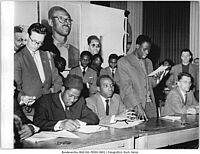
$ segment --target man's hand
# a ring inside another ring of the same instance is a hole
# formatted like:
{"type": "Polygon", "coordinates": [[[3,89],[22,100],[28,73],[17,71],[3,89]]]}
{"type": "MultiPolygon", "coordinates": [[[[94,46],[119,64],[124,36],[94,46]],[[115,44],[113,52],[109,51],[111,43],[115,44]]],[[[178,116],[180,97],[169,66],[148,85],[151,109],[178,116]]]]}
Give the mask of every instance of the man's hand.
{"type": "Polygon", "coordinates": [[[21,140],[23,140],[33,135],[34,131],[32,127],[31,129],[32,126],[27,125],[23,125],[21,130],[18,132],[20,136],[21,140]]]}
{"type": "Polygon", "coordinates": [[[116,120],[121,121],[126,120],[131,121],[136,118],[135,114],[136,113],[131,110],[127,110],[123,112],[118,115],[115,116],[115,120],[118,121],[116,120]]]}
{"type": "Polygon", "coordinates": [[[60,128],[64,129],[68,131],[74,131],[79,128],[80,128],[80,125],[78,121],[76,120],[67,119],[63,121],[62,120],[60,127],[60,128]]]}
{"type": "Polygon", "coordinates": [[[137,118],[139,119],[147,121],[148,119],[144,110],[141,104],[139,104],[136,106],[137,118]]]}
{"type": "Polygon", "coordinates": [[[26,104],[24,105],[31,106],[35,101],[36,97],[34,96],[21,96],[20,106],[21,105],[26,104]]]}

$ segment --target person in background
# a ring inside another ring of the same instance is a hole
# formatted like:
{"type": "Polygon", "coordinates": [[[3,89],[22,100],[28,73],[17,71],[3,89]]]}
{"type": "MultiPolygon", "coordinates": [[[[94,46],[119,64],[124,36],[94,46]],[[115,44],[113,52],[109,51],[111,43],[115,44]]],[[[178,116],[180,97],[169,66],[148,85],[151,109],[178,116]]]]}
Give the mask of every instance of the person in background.
{"type": "Polygon", "coordinates": [[[54,59],[55,66],[58,70],[59,75],[62,77],[62,82],[64,79],[64,78],[62,74],[61,74],[64,70],[65,72],[66,60],[62,57],[58,57],[57,55],[54,59]]]}
{"type": "Polygon", "coordinates": [[[195,58],[193,61],[194,64],[198,66],[196,67],[199,67],[199,58],[195,58]]]}
{"type": "Polygon", "coordinates": [[[14,26],[14,49],[15,53],[19,51],[19,49],[26,45],[28,37],[28,35],[24,27],[20,25],[18,26],[14,26]]]}
{"type": "Polygon", "coordinates": [[[84,98],[80,96],[83,88],[83,81],[81,77],[76,75],[69,75],[65,78],[63,86],[60,93],[48,94],[43,96],[39,99],[36,101],[35,114],[33,120],[34,124],[39,127],[40,127],[41,130],[54,131],[61,130],[74,131],[80,127],[80,126],[88,124],[89,125],[95,125],[99,123],[99,119],[97,115],[89,109],[86,105],[84,98]]]}
{"type": "MultiPolygon", "coordinates": [[[[169,67],[165,70],[161,76],[160,80],[161,78],[161,80],[157,86],[152,90],[154,90],[155,102],[156,100],[157,110],[159,106],[160,108],[160,104],[161,106],[163,102],[165,102],[167,94],[168,94],[169,90],[166,85],[166,81],[169,79],[170,75],[170,73],[169,73],[171,69],[174,65],[173,61],[170,59],[165,59],[164,61],[160,63],[160,67],[161,65],[166,66],[167,66],[169,67]]],[[[160,116],[160,114],[158,111],[158,115],[160,116]]]]}
{"type": "Polygon", "coordinates": [[[97,114],[100,120],[100,124],[109,124],[114,123],[117,121],[130,120],[131,122],[131,118],[134,118],[133,112],[127,110],[120,97],[118,94],[114,94],[114,85],[113,81],[111,77],[107,75],[103,75],[99,77],[97,81],[97,85],[99,89],[97,93],[87,98],[86,99],[87,106],[94,112],[97,114]]]}
{"type": "Polygon", "coordinates": [[[49,93],[56,92],[60,91],[62,84],[62,80],[58,73],[53,61],[49,61],[47,53],[39,49],[43,42],[46,35],[46,27],[43,25],[39,23],[33,23],[28,29],[28,35],[29,35],[26,46],[17,53],[14,56],[14,79],[16,83],[17,90],[19,91],[18,98],[18,102],[22,105],[31,106],[35,101],[37,99],[41,96],[49,93]]]}
{"type": "Polygon", "coordinates": [[[177,87],[170,91],[167,97],[164,108],[162,115],[163,116],[169,115],[186,114],[194,114],[198,113],[198,108],[199,104],[196,100],[194,96],[194,94],[192,90],[190,90],[190,86],[192,85],[192,76],[188,73],[184,72],[180,72],[178,75],[177,87]]]}
{"type": "Polygon", "coordinates": [[[192,56],[192,54],[190,50],[188,49],[182,49],[181,52],[181,60],[182,60],[181,64],[176,64],[178,65],[173,66],[170,72],[170,76],[166,83],[167,86],[170,90],[178,85],[176,85],[177,79],[177,77],[180,72],[184,72],[189,73],[191,74],[194,80],[194,85],[191,86],[191,87],[194,91],[199,90],[199,77],[198,79],[199,73],[199,69],[194,64],[190,63],[192,56]]]}
{"type": "MultiPolygon", "coordinates": [[[[66,65],[65,70],[67,70],[70,68],[77,66],[79,63],[79,58],[80,52],[77,48],[70,44],[69,45],[68,37],[70,33],[72,26],[73,21],[70,15],[67,11],[67,10],[59,6],[54,6],[49,10],[48,15],[48,22],[52,29],[52,34],[47,35],[46,39],[44,40],[44,44],[41,49],[45,51],[48,51],[55,56],[59,56],[63,57],[66,61],[66,65]]],[[[62,72],[63,76],[66,77],[68,73],[69,72],[66,71],[62,72]]]]}
{"type": "Polygon", "coordinates": [[[79,65],[75,67],[70,70],[69,74],[75,74],[79,76],[83,79],[84,87],[82,92],[82,96],[85,98],[91,95],[96,93],[97,91],[96,81],[97,79],[97,73],[91,68],[88,66],[90,65],[92,56],[90,52],[88,51],[83,51],[80,56],[80,65],[79,65]]]}
{"type": "Polygon", "coordinates": [[[101,66],[103,62],[103,59],[101,55],[99,54],[95,54],[94,56],[93,54],[92,61],[90,67],[94,70],[96,71],[97,75],[97,77],[99,77],[101,69],[103,68],[101,66]]]}
{"type": "Polygon", "coordinates": [[[92,35],[87,38],[88,47],[88,51],[91,52],[92,55],[99,54],[101,54],[101,43],[99,38],[95,35],[92,35]]]}
{"type": "Polygon", "coordinates": [[[115,88],[114,89],[114,93],[120,94],[119,93],[119,84],[118,86],[119,82],[119,74],[117,66],[118,56],[117,54],[110,54],[109,57],[108,62],[109,66],[102,69],[101,69],[100,73],[100,77],[102,75],[108,75],[113,79],[115,88]]]}
{"type": "Polygon", "coordinates": [[[159,73],[152,77],[148,77],[148,74],[152,72],[153,68],[151,60],[147,58],[148,55],[150,51],[151,45],[151,40],[148,36],[144,35],[139,35],[136,40],[136,48],[134,51],[118,60],[118,66],[120,82],[120,95],[123,101],[127,108],[133,108],[136,112],[139,118],[146,120],[149,118],[157,116],[156,111],[156,107],[154,95],[153,91],[153,87],[154,87],[158,84],[157,80],[159,77],[159,73]]]}

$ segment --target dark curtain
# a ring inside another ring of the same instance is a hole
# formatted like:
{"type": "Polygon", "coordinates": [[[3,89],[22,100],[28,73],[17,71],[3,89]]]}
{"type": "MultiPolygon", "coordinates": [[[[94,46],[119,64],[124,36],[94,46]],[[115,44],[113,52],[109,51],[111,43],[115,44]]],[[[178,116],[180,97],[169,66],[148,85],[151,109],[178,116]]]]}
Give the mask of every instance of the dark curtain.
{"type": "Polygon", "coordinates": [[[185,48],[189,48],[189,34],[190,12],[190,2],[174,2],[170,1],[172,2],[143,2],[143,34],[145,34],[151,37],[152,41],[152,48],[149,57],[152,61],[154,65],[154,67],[158,67],[159,63],[165,59],[168,58],[170,59],[176,64],[181,62],[180,53],[181,49],[185,48]]]}

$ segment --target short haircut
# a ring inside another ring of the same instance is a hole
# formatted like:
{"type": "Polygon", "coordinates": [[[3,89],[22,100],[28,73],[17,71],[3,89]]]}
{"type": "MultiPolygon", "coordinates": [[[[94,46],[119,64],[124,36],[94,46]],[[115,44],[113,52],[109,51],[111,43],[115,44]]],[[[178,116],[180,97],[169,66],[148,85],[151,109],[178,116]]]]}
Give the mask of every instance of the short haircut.
{"type": "Polygon", "coordinates": [[[28,32],[29,36],[30,36],[32,32],[36,32],[37,33],[46,35],[47,33],[47,28],[43,25],[39,23],[34,23],[28,28],[28,32]]]}
{"type": "Polygon", "coordinates": [[[62,7],[59,6],[55,6],[51,8],[50,9],[48,13],[48,19],[51,19],[53,16],[54,12],[59,11],[63,11],[64,12],[71,18],[70,14],[66,11],[67,10],[62,7]]]}
{"type": "Polygon", "coordinates": [[[54,62],[57,67],[59,63],[64,63],[62,64],[66,65],[66,61],[63,57],[57,56],[54,58],[54,62]]]}
{"type": "Polygon", "coordinates": [[[96,83],[99,88],[100,86],[100,84],[101,80],[106,78],[111,80],[112,82],[113,83],[114,83],[113,79],[108,75],[103,75],[99,76],[96,83]]]}
{"type": "Polygon", "coordinates": [[[117,54],[110,54],[109,57],[108,61],[110,61],[112,59],[117,59],[118,61],[118,57],[119,58],[117,54]]]}
{"type": "Polygon", "coordinates": [[[194,60],[199,60],[199,59],[198,57],[193,60],[196,61],[194,60]]]}
{"type": "Polygon", "coordinates": [[[90,59],[91,61],[92,57],[92,54],[88,51],[83,51],[80,56],[81,60],[83,57],[83,56],[87,55],[90,59]]]}
{"type": "Polygon", "coordinates": [[[189,53],[192,58],[192,52],[188,49],[186,48],[181,50],[181,56],[183,52],[189,52],[189,53]]]}
{"type": "Polygon", "coordinates": [[[177,76],[178,77],[178,81],[179,81],[184,77],[182,76],[190,77],[191,78],[191,82],[193,82],[193,78],[191,74],[189,73],[184,72],[180,72],[177,76]]]}
{"type": "Polygon", "coordinates": [[[25,31],[23,27],[19,25],[18,26],[14,26],[14,33],[21,33],[25,31]]]}
{"type": "Polygon", "coordinates": [[[92,35],[88,37],[87,40],[88,46],[90,44],[92,40],[98,40],[100,44],[100,40],[96,35],[92,35]]]}
{"type": "Polygon", "coordinates": [[[103,59],[101,55],[99,54],[95,54],[94,56],[93,54],[92,60],[93,62],[96,58],[100,58],[100,59],[103,64],[103,59]]]}
{"type": "Polygon", "coordinates": [[[174,66],[174,62],[170,59],[166,59],[160,64],[164,64],[165,61],[166,63],[166,61],[172,66],[174,66]]]}
{"type": "Polygon", "coordinates": [[[146,35],[139,35],[136,40],[136,44],[139,44],[140,45],[145,42],[151,43],[151,41],[150,37],[149,37],[146,35]]]}

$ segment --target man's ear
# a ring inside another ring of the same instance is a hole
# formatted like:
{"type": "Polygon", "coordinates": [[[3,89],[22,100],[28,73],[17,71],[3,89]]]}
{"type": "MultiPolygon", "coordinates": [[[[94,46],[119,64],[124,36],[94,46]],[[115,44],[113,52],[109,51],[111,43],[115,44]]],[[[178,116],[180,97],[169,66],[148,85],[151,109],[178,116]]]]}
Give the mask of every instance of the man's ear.
{"type": "Polygon", "coordinates": [[[177,80],[177,85],[180,86],[180,82],[178,81],[177,80]]]}
{"type": "Polygon", "coordinates": [[[61,88],[61,89],[62,94],[65,90],[65,87],[63,85],[61,88]]]}
{"type": "Polygon", "coordinates": [[[53,27],[53,23],[52,19],[48,19],[48,24],[52,27],[53,27]]]}
{"type": "Polygon", "coordinates": [[[136,44],[136,49],[137,49],[141,46],[139,44],[136,44]]]}
{"type": "Polygon", "coordinates": [[[97,86],[97,91],[101,92],[100,91],[100,87],[98,86],[97,86]]]}

